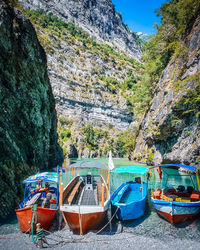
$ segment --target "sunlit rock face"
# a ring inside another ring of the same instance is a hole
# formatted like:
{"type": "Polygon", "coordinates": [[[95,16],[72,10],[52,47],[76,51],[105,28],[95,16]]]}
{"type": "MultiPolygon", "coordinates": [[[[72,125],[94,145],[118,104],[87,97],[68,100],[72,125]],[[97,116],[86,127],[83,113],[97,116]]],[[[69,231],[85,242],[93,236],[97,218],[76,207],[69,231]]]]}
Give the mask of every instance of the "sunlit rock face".
{"type": "Polygon", "coordinates": [[[10,7],[7,1],[1,1],[0,6],[0,100],[0,175],[0,218],[6,215],[12,210],[21,189],[21,182],[24,177],[39,169],[45,169],[56,166],[57,162],[57,153],[58,149],[57,142],[55,102],[47,74],[46,55],[38,40],[34,29],[29,20],[19,11],[10,7]]]}
{"type": "Polygon", "coordinates": [[[106,41],[114,44],[117,48],[126,52],[131,56],[136,59],[140,59],[141,55],[141,51],[140,47],[136,41],[136,35],[131,31],[128,28],[123,22],[120,14],[116,12],[111,0],[66,0],[48,0],[50,1],[42,0],[19,0],[23,7],[24,8],[34,10],[38,9],[42,9],[47,12],[51,12],[57,16],[62,18],[68,22],[72,22],[78,26],[81,27],[92,35],[96,37],[98,42],[104,42],[106,41]]]}
{"type": "Polygon", "coordinates": [[[200,122],[199,115],[195,114],[187,102],[192,98],[185,99],[185,102],[179,102],[181,97],[185,96],[190,91],[199,95],[200,81],[200,16],[194,23],[192,28],[189,34],[182,42],[183,47],[186,52],[172,58],[161,77],[153,99],[149,108],[141,124],[139,136],[138,135],[135,151],[132,156],[135,159],[147,159],[151,155],[151,159],[154,163],[169,162],[190,164],[191,163],[198,163],[200,158],[200,122]],[[178,88],[178,84],[177,80],[182,81],[182,86],[178,88]]]}

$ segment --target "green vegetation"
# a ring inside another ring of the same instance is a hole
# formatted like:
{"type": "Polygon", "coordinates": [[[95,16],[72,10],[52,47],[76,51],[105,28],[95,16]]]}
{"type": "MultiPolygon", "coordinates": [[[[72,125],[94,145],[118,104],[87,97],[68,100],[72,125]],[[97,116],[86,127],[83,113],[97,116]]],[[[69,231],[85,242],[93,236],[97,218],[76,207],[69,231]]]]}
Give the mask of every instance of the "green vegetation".
{"type": "Polygon", "coordinates": [[[23,196],[23,186],[21,182],[26,178],[31,175],[34,174],[39,171],[39,169],[35,167],[22,163],[15,163],[11,160],[4,160],[0,162],[0,215],[0,219],[4,218],[10,214],[13,210],[13,208],[17,206],[23,196]]]}
{"type": "Polygon", "coordinates": [[[121,132],[114,136],[114,137],[110,135],[108,130],[104,130],[100,128],[95,128],[90,124],[87,125],[87,126],[82,129],[84,139],[83,140],[83,145],[84,145],[91,150],[97,151],[101,149],[102,147],[104,155],[106,155],[110,149],[111,151],[112,149],[113,154],[117,156],[122,157],[129,155],[129,154],[133,149],[135,145],[136,137],[136,133],[135,131],[127,130],[123,132],[121,132]]]}
{"type": "Polygon", "coordinates": [[[82,123],[82,127],[80,127],[80,133],[78,133],[73,129],[73,121],[60,116],[58,122],[58,126],[57,133],[58,131],[59,141],[58,139],[59,144],[63,150],[64,157],[67,157],[69,153],[67,148],[67,144],[70,138],[75,147],[83,150],[87,148],[91,151],[95,152],[98,156],[106,156],[110,149],[115,156],[124,157],[129,155],[135,147],[136,137],[136,131],[128,130],[123,132],[115,131],[110,123],[108,127],[103,128],[100,126],[95,128],[91,123],[84,125],[82,123]]]}
{"type": "Polygon", "coordinates": [[[67,143],[71,137],[71,127],[73,123],[73,120],[68,119],[63,116],[60,116],[58,120],[57,130],[58,136],[58,142],[60,146],[63,150],[64,159],[65,158],[66,158],[68,154],[67,147],[67,143]]]}
{"type": "MultiPolygon", "coordinates": [[[[34,24],[38,26],[42,29],[48,31],[53,35],[64,41],[72,43],[75,39],[83,43],[79,50],[88,50],[91,52],[98,54],[105,60],[112,59],[116,58],[124,62],[129,64],[137,70],[140,71],[141,67],[141,63],[135,60],[117,52],[109,45],[99,44],[96,42],[94,37],[90,37],[88,33],[83,30],[82,28],[78,27],[72,23],[66,23],[61,19],[51,13],[46,14],[43,10],[39,10],[33,11],[23,9],[23,11],[30,19],[34,24]]],[[[81,52],[76,50],[76,54],[81,52]]]]}
{"type": "Polygon", "coordinates": [[[61,126],[65,125],[69,127],[71,127],[74,121],[63,116],[61,116],[59,117],[59,121],[61,125],[61,126]]]}
{"type": "Polygon", "coordinates": [[[180,91],[182,89],[184,92],[185,90],[185,95],[179,99],[177,103],[176,104],[176,110],[182,111],[181,112],[181,116],[187,116],[192,114],[196,115],[197,119],[199,118],[200,114],[200,73],[198,73],[188,77],[181,81],[182,80],[180,80],[176,82],[175,81],[176,91],[180,91]],[[193,88],[184,89],[184,85],[189,81],[193,82],[195,87],[193,88]]]}
{"type": "MultiPolygon", "coordinates": [[[[117,68],[117,74],[119,75],[119,79],[124,78],[124,80],[118,80],[113,77],[108,77],[104,75],[104,69],[100,69],[95,66],[91,70],[91,75],[99,80],[101,80],[102,84],[110,94],[115,94],[121,93],[127,101],[128,108],[131,114],[133,112],[133,108],[134,100],[129,97],[133,95],[133,92],[140,88],[141,77],[137,76],[137,75],[142,73],[143,67],[141,63],[132,58],[127,57],[124,53],[119,53],[114,49],[110,46],[106,44],[99,44],[96,42],[94,37],[90,37],[88,33],[81,28],[76,26],[72,23],[66,23],[61,19],[51,13],[46,14],[43,10],[32,11],[28,10],[23,10],[24,13],[29,17],[33,24],[37,27],[38,32],[38,37],[42,45],[49,54],[53,54],[59,44],[61,40],[71,45],[75,50],[76,55],[84,60],[83,56],[85,51],[99,55],[102,59],[117,68]],[[52,40],[52,36],[57,39],[56,41],[52,40]],[[80,44],[77,48],[77,40],[80,44]],[[136,73],[133,73],[133,69],[136,73]]],[[[61,62],[66,59],[60,57],[59,60],[61,62]]],[[[74,58],[69,58],[69,60],[74,60],[74,58]]],[[[76,76],[74,76],[73,80],[76,80],[76,76]]],[[[75,90],[72,85],[71,89],[72,87],[75,90]]]]}
{"type": "Polygon", "coordinates": [[[187,35],[188,35],[200,10],[200,0],[172,0],[162,4],[161,8],[156,10],[158,16],[161,16],[161,26],[157,26],[157,34],[152,37],[144,46],[144,72],[141,83],[135,85],[133,100],[136,112],[140,112],[146,108],[148,104],[151,99],[162,72],[169,62],[172,56],[181,56],[185,55],[185,49],[184,45],[180,45],[180,39],[182,39],[187,35]]]}
{"type": "Polygon", "coordinates": [[[136,131],[133,131],[128,129],[128,130],[125,131],[120,133],[117,138],[113,145],[112,152],[113,150],[114,154],[120,156],[118,157],[123,157],[131,154],[131,153],[135,147],[136,139],[137,134],[136,131]]]}
{"type": "Polygon", "coordinates": [[[82,128],[83,138],[83,145],[87,147],[91,150],[95,150],[99,149],[99,145],[102,139],[104,140],[104,141],[108,139],[108,131],[100,129],[101,128],[93,128],[93,126],[89,123],[88,125],[82,128]]]}

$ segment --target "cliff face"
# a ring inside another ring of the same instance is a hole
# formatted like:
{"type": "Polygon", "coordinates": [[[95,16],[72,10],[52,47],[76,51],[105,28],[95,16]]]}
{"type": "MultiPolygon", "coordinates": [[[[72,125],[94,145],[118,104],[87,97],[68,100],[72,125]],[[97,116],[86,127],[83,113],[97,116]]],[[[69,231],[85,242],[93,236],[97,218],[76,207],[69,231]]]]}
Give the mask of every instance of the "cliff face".
{"type": "Polygon", "coordinates": [[[122,131],[132,126],[133,117],[128,108],[126,100],[121,93],[117,91],[114,93],[108,90],[106,84],[101,77],[103,76],[107,79],[116,79],[116,81],[121,82],[125,80],[127,76],[127,69],[135,71],[133,67],[127,63],[124,64],[125,69],[118,70],[119,62],[117,59],[114,64],[109,58],[105,61],[99,53],[93,53],[89,51],[81,51],[81,44],[77,43],[72,45],[62,41],[57,48],[55,48],[53,54],[48,54],[48,72],[56,101],[56,105],[58,116],[64,116],[70,119],[75,120],[79,125],[82,121],[85,125],[89,122],[96,126],[99,124],[106,126],[110,124],[115,128],[122,131]],[[78,49],[79,53],[75,53],[78,49]]]}
{"type": "Polygon", "coordinates": [[[153,99],[144,117],[140,126],[140,130],[135,150],[132,156],[135,159],[157,163],[167,162],[196,163],[200,160],[200,124],[199,113],[200,107],[199,103],[200,87],[200,17],[198,17],[187,37],[181,42],[179,52],[171,60],[163,72],[161,77],[153,99]]]}
{"type": "MultiPolygon", "coordinates": [[[[137,122],[133,115],[133,105],[129,101],[133,93],[132,89],[136,83],[140,81],[140,75],[142,71],[141,64],[128,56],[124,53],[119,53],[108,45],[98,43],[93,39],[83,29],[78,27],[73,24],[68,24],[58,17],[51,14],[46,15],[43,11],[35,11],[23,10],[26,15],[30,18],[36,29],[38,37],[47,54],[48,74],[56,101],[56,107],[59,119],[64,120],[65,133],[59,130],[60,137],[61,141],[65,141],[63,145],[63,150],[69,147],[66,153],[66,157],[68,151],[70,156],[83,156],[100,155],[98,152],[89,154],[94,150],[88,148],[83,141],[84,133],[80,133],[89,122],[94,127],[101,127],[102,130],[107,130],[110,135],[110,144],[116,139],[116,135],[129,128],[134,127],[137,122]],[[75,154],[70,153],[75,146],[75,154]],[[86,148],[87,154],[83,153],[86,148]],[[111,128],[116,131],[111,131],[111,128]]],[[[98,140],[99,150],[100,151],[101,145],[105,146],[105,142],[101,140],[102,144],[98,140]]],[[[103,152],[103,155],[107,154],[107,149],[103,152]]]]}
{"type": "Polygon", "coordinates": [[[136,35],[132,32],[125,26],[123,22],[120,14],[116,12],[111,0],[67,0],[69,1],[61,0],[52,0],[48,1],[44,0],[20,0],[19,2],[22,4],[23,8],[33,10],[42,9],[46,12],[51,12],[57,16],[62,18],[67,22],[71,22],[82,28],[93,36],[97,37],[97,41],[105,43],[105,41],[109,42],[113,44],[119,49],[124,51],[134,58],[140,59],[141,55],[140,47],[136,41],[136,35]]]}
{"type": "Polygon", "coordinates": [[[47,74],[46,57],[45,53],[38,40],[34,29],[29,20],[19,11],[10,7],[7,1],[1,1],[0,4],[0,96],[0,166],[0,203],[1,207],[0,212],[0,217],[7,215],[12,209],[21,190],[21,182],[24,177],[36,171],[36,167],[41,169],[56,166],[57,150],[56,117],[55,102],[47,74]]]}

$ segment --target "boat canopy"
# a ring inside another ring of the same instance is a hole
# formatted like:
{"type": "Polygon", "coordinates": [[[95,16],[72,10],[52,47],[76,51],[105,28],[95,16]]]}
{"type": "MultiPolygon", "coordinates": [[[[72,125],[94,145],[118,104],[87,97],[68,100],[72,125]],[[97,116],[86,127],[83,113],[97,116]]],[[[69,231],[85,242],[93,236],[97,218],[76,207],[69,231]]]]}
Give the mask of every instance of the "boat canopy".
{"type": "Polygon", "coordinates": [[[93,161],[79,161],[67,167],[65,167],[65,169],[74,168],[90,168],[105,169],[110,169],[104,164],[99,162],[93,161]]]}
{"type": "Polygon", "coordinates": [[[50,182],[54,183],[58,183],[58,174],[55,172],[42,172],[44,173],[39,173],[31,176],[24,180],[23,183],[28,183],[40,181],[50,182]]]}
{"type": "Polygon", "coordinates": [[[159,167],[169,167],[170,169],[170,167],[174,168],[175,167],[179,168],[183,168],[196,172],[197,168],[197,166],[193,166],[178,164],[163,164],[155,166],[148,168],[151,169],[159,167]]]}
{"type": "Polygon", "coordinates": [[[144,166],[123,166],[121,167],[116,169],[110,172],[115,173],[132,173],[144,175],[145,174],[149,171],[149,168],[144,166]]]}

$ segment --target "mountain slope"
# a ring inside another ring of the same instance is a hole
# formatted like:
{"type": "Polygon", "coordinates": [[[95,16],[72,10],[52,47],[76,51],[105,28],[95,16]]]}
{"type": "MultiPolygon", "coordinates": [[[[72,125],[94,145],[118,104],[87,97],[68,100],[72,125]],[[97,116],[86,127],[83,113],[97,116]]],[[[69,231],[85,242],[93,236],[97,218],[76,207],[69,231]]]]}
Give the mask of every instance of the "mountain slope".
{"type": "MultiPolygon", "coordinates": [[[[134,127],[137,121],[134,117],[133,103],[130,101],[135,85],[140,82],[140,76],[142,72],[142,64],[129,57],[124,53],[119,53],[108,45],[100,44],[93,40],[83,29],[78,27],[71,23],[67,23],[55,16],[51,14],[46,15],[43,11],[35,11],[23,10],[35,26],[40,41],[46,51],[48,58],[48,72],[56,101],[56,107],[59,118],[59,120],[64,118],[69,121],[62,123],[68,136],[64,136],[64,140],[63,149],[66,153],[72,149],[66,150],[69,140],[70,142],[69,148],[75,148],[73,156],[82,155],[87,156],[101,154],[100,151],[106,154],[109,146],[112,144],[118,134],[127,129],[134,127]],[[111,138],[106,140],[106,145],[103,141],[101,137],[102,144],[98,141],[98,147],[91,146],[84,142],[85,134],[85,128],[89,122],[94,127],[99,127],[107,133],[108,130],[111,138]]],[[[59,130],[63,132],[63,129],[59,130]]]]}
{"type": "MultiPolygon", "coordinates": [[[[163,15],[162,21],[163,25],[159,29],[157,37],[153,38],[153,43],[157,39],[158,43],[156,44],[157,48],[165,43],[164,53],[171,59],[162,73],[159,81],[153,94],[153,98],[149,106],[140,125],[139,135],[136,142],[135,150],[132,155],[132,158],[143,161],[158,163],[167,162],[173,162],[189,164],[198,162],[200,158],[200,121],[199,117],[200,113],[200,40],[200,5],[199,1],[179,1],[179,5],[175,0],[171,4],[167,3],[163,5],[160,11],[163,15]],[[162,40],[164,36],[166,40],[162,40]]],[[[154,58],[155,63],[155,54],[152,53],[154,58]]],[[[165,58],[162,55],[161,59],[165,58]]]]}
{"type": "Polygon", "coordinates": [[[81,27],[91,35],[97,39],[97,42],[105,43],[105,41],[109,42],[111,46],[113,44],[120,50],[124,51],[132,57],[136,59],[140,59],[141,55],[141,51],[139,43],[137,43],[137,36],[131,31],[128,28],[123,22],[120,14],[116,12],[111,0],[67,0],[69,1],[61,0],[52,0],[48,1],[42,0],[19,0],[23,8],[33,10],[43,9],[46,12],[51,12],[58,17],[62,18],[66,22],[72,22],[77,26],[81,27]]]}

